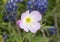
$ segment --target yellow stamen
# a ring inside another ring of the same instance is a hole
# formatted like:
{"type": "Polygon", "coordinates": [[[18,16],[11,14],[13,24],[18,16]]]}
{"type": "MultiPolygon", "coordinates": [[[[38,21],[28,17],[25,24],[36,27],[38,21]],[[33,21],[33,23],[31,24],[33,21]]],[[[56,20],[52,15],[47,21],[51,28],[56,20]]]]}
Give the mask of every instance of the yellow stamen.
{"type": "Polygon", "coordinates": [[[26,21],[26,23],[30,23],[31,22],[31,18],[27,18],[26,21]]]}

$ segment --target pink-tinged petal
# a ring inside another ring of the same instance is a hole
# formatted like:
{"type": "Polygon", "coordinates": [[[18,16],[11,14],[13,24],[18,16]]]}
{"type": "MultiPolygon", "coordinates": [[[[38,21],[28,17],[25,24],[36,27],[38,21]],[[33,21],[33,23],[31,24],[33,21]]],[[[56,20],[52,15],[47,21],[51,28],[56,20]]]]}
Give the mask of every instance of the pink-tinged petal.
{"type": "Polygon", "coordinates": [[[42,18],[42,16],[40,12],[36,11],[33,11],[30,13],[31,17],[34,17],[32,18],[36,20],[34,21],[40,21],[42,18]]]}
{"type": "Polygon", "coordinates": [[[27,27],[27,26],[24,22],[20,22],[20,28],[24,29],[27,33],[29,30],[27,27]]]}
{"type": "Polygon", "coordinates": [[[40,23],[39,22],[35,22],[33,23],[32,23],[30,28],[29,28],[32,33],[36,33],[41,27],[40,23]]]}
{"type": "Polygon", "coordinates": [[[18,20],[17,23],[17,25],[19,25],[21,21],[22,20],[18,20]]]}
{"type": "Polygon", "coordinates": [[[22,13],[21,18],[21,20],[24,20],[29,14],[29,10],[25,11],[27,12],[22,13]]]}

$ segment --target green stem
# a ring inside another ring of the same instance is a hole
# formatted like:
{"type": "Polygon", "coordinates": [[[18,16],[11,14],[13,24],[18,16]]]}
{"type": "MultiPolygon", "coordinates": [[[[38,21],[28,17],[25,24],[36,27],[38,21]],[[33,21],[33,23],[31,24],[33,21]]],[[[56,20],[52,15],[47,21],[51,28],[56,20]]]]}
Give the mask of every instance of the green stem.
{"type": "MultiPolygon", "coordinates": [[[[44,27],[41,27],[41,31],[44,38],[45,36],[46,38],[45,32],[44,34],[44,29],[42,29],[44,27]]],[[[43,24],[42,20],[41,22],[41,26],[43,24]]]]}
{"type": "Polygon", "coordinates": [[[58,28],[57,17],[57,7],[59,0],[56,0],[56,5],[53,10],[54,17],[54,21],[55,27],[57,30],[57,35],[59,31],[58,28]]]}
{"type": "MultiPolygon", "coordinates": [[[[56,0],[56,2],[55,6],[53,10],[54,20],[54,24],[57,31],[57,33],[58,34],[54,35],[58,37],[59,33],[58,23],[57,19],[58,20],[57,16],[58,12],[57,14],[57,9],[59,1],[60,0],[56,0]]],[[[57,37],[55,41],[57,40],[57,42],[58,42],[57,37]]],[[[53,37],[53,39],[54,39],[54,38],[53,37]]]]}
{"type": "Polygon", "coordinates": [[[10,21],[8,26],[9,34],[11,34],[11,25],[10,21]]]}

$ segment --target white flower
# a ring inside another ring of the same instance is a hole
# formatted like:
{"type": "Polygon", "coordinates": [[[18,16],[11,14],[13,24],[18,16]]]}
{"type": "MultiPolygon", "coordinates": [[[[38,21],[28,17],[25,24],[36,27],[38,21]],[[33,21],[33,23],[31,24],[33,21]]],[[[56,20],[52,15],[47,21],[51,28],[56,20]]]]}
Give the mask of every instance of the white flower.
{"type": "Polygon", "coordinates": [[[24,13],[22,13],[21,18],[21,20],[17,21],[17,23],[21,29],[24,29],[27,33],[29,30],[33,33],[37,32],[37,30],[39,30],[41,26],[39,22],[42,18],[41,14],[37,11],[33,11],[30,13],[29,14],[29,10],[24,13]]]}

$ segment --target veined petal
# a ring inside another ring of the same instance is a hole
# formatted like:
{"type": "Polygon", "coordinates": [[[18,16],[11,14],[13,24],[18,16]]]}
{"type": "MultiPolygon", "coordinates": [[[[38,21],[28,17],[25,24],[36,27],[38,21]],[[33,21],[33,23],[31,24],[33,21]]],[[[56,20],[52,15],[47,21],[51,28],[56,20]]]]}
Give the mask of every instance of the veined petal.
{"type": "Polygon", "coordinates": [[[31,17],[34,17],[32,18],[36,20],[34,21],[40,21],[42,19],[42,15],[37,11],[33,11],[30,13],[31,17]]]}
{"type": "Polygon", "coordinates": [[[39,22],[35,22],[31,24],[29,29],[32,33],[36,33],[38,29],[39,30],[41,27],[41,26],[39,22]]]}
{"type": "Polygon", "coordinates": [[[20,28],[25,30],[27,32],[30,30],[28,29],[26,24],[24,22],[20,22],[20,28]]]}
{"type": "Polygon", "coordinates": [[[24,13],[22,13],[21,18],[21,20],[24,20],[29,14],[29,10],[28,10],[24,13]]]}

